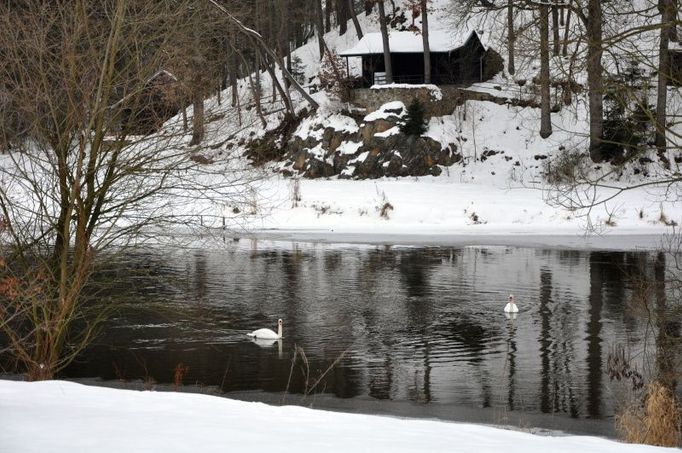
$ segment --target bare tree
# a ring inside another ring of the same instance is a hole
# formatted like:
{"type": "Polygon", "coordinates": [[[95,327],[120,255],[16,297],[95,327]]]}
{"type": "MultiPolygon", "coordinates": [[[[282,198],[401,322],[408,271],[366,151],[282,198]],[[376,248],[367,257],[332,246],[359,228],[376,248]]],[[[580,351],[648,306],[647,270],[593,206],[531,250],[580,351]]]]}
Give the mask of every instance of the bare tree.
{"type": "MultiPolygon", "coordinates": [[[[251,39],[254,45],[258,47],[264,55],[271,59],[270,64],[279,64],[279,60],[276,54],[268,45],[261,34],[254,30],[248,27],[226,8],[222,5],[214,0],[206,0],[211,4],[226,17],[229,21],[238,31],[251,39]]],[[[306,90],[302,88],[298,82],[285,67],[280,67],[282,74],[310,105],[314,110],[319,107],[318,103],[310,96],[306,90]]]]}
{"type": "Polygon", "coordinates": [[[551,9],[552,17],[553,44],[553,56],[558,56],[560,53],[560,30],[559,11],[559,7],[557,3],[562,0],[553,0],[551,9]]]}
{"type": "Polygon", "coordinates": [[[514,0],[507,0],[507,5],[507,68],[510,75],[514,75],[516,70],[515,67],[515,43],[516,37],[514,25],[514,0]]]}
{"type": "Polygon", "coordinates": [[[588,51],[587,58],[588,100],[590,118],[589,123],[589,147],[592,160],[596,162],[603,160],[602,146],[603,134],[603,123],[604,109],[603,104],[604,88],[602,58],[603,54],[603,18],[601,0],[588,0],[588,15],[581,15],[586,27],[586,34],[588,51]]]}
{"type": "Polygon", "coordinates": [[[316,25],[317,29],[317,33],[319,56],[321,62],[324,57],[325,52],[324,31],[325,31],[324,24],[322,5],[322,0],[315,0],[316,25]]]}
{"type": "Polygon", "coordinates": [[[332,0],[325,0],[325,9],[324,7],[325,15],[325,32],[329,32],[331,31],[332,21],[332,0]]]}
{"type": "Polygon", "coordinates": [[[337,0],[336,3],[337,19],[339,27],[339,35],[344,35],[347,31],[347,23],[350,15],[349,8],[349,2],[344,0],[337,0]]]}
{"type": "Polygon", "coordinates": [[[540,135],[543,139],[549,137],[552,133],[550,94],[550,79],[549,56],[549,6],[545,3],[541,3],[539,7],[540,17],[540,54],[541,66],[540,75],[541,97],[541,118],[540,135]]]}
{"type": "Polygon", "coordinates": [[[348,2],[348,7],[356,32],[358,39],[362,39],[363,37],[363,33],[358,19],[353,0],[347,0],[348,2]]]}
{"type": "Polygon", "coordinates": [[[428,13],[428,0],[420,0],[422,20],[422,34],[424,57],[424,83],[428,84],[431,83],[431,56],[429,40],[428,13]]]}
{"type": "Polygon", "coordinates": [[[0,334],[6,342],[0,353],[11,360],[32,379],[48,379],[68,364],[92,339],[97,325],[107,313],[99,294],[83,293],[97,262],[108,253],[145,238],[145,234],[159,234],[171,226],[193,227],[199,212],[220,216],[220,205],[239,196],[242,174],[195,163],[183,145],[183,129],[174,127],[146,136],[130,135],[142,117],[135,112],[140,96],[146,99],[150,81],[159,68],[178,66],[178,37],[188,26],[185,13],[193,8],[192,2],[176,1],[139,2],[127,0],[56,2],[47,7],[43,0],[26,0],[19,6],[0,3],[0,40],[5,64],[0,68],[0,84],[8,87],[17,110],[28,126],[27,136],[8,156],[0,171],[0,213],[5,254],[0,273],[2,282],[15,281],[17,291],[0,291],[0,334]],[[176,199],[192,200],[182,216],[172,206],[176,199]]]}
{"type": "Polygon", "coordinates": [[[658,7],[661,17],[661,23],[659,37],[660,41],[659,50],[659,58],[657,88],[656,121],[656,126],[655,145],[658,149],[659,154],[663,154],[667,149],[666,128],[668,88],[671,71],[669,45],[671,34],[671,30],[676,28],[674,0],[658,0],[658,7]]]}
{"type": "Polygon", "coordinates": [[[380,26],[382,38],[383,46],[384,59],[386,78],[386,82],[389,84],[393,83],[393,76],[390,45],[387,24],[387,20],[384,5],[384,0],[375,0],[378,6],[380,26]]]}

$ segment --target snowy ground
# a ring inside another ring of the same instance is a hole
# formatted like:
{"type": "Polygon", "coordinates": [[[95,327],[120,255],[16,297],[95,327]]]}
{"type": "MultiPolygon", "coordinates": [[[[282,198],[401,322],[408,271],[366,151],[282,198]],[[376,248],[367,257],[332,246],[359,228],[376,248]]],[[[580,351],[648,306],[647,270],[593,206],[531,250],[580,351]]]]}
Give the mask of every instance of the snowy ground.
{"type": "Polygon", "coordinates": [[[277,407],[197,394],[142,392],[85,386],[69,382],[53,381],[30,383],[0,380],[0,413],[4,414],[0,428],[0,446],[3,451],[16,453],[92,451],[105,452],[185,452],[189,451],[212,452],[238,451],[261,452],[273,451],[310,452],[452,452],[574,452],[587,453],[677,451],[646,446],[624,444],[599,438],[578,436],[547,437],[477,425],[328,412],[291,406],[277,407]]]}
{"type": "Polygon", "coordinates": [[[574,248],[650,248],[660,246],[664,235],[672,233],[674,228],[661,222],[662,216],[669,222],[682,222],[682,204],[673,201],[663,202],[663,189],[642,189],[624,193],[612,202],[589,211],[572,211],[546,203],[553,194],[541,188],[460,182],[454,181],[455,176],[385,179],[373,181],[299,180],[300,201],[294,205],[292,193],[295,182],[291,179],[271,177],[260,186],[261,197],[255,202],[257,214],[246,216],[244,227],[262,237],[337,242],[364,242],[446,244],[461,243],[562,246],[574,248]],[[382,218],[381,209],[387,202],[392,206],[382,218]]]}

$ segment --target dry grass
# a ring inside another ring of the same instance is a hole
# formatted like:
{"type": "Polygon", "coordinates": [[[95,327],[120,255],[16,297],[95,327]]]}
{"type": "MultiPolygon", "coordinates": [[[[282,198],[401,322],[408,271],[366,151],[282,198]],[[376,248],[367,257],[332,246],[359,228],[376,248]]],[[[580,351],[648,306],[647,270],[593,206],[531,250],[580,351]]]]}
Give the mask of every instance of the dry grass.
{"type": "Polygon", "coordinates": [[[291,362],[291,366],[287,383],[282,401],[283,405],[286,400],[286,395],[289,393],[291,381],[297,364],[298,365],[304,382],[303,393],[304,398],[316,391],[324,381],[325,377],[338,365],[345,356],[350,348],[345,349],[337,357],[327,368],[318,375],[316,379],[313,379],[310,372],[310,364],[303,348],[294,344],[294,354],[291,362]]]}
{"type": "Polygon", "coordinates": [[[565,185],[563,184],[573,185],[584,179],[584,175],[588,172],[588,158],[579,152],[563,150],[558,156],[550,160],[546,160],[543,164],[543,171],[546,181],[553,185],[565,185]]]}
{"type": "Polygon", "coordinates": [[[297,208],[302,199],[301,192],[300,184],[300,180],[297,176],[291,179],[291,192],[292,208],[297,208]]]}
{"type": "Polygon", "coordinates": [[[390,217],[389,213],[394,210],[394,208],[392,204],[388,202],[386,202],[380,207],[379,211],[380,217],[388,220],[390,217]]]}
{"type": "Polygon", "coordinates": [[[390,212],[394,211],[394,207],[388,200],[385,192],[381,191],[377,187],[377,194],[379,195],[380,199],[379,203],[376,207],[376,209],[379,214],[381,218],[388,220],[390,219],[390,212]]]}
{"type": "Polygon", "coordinates": [[[682,446],[682,408],[672,392],[668,388],[657,382],[648,385],[644,403],[633,405],[623,410],[617,418],[617,427],[622,436],[627,442],[653,445],[667,447],[673,447],[682,446]]]}
{"type": "Polygon", "coordinates": [[[614,214],[611,212],[612,213],[608,213],[608,217],[605,223],[606,226],[613,227],[617,226],[617,224],[615,220],[614,214]]]}
{"type": "Polygon", "coordinates": [[[677,222],[673,220],[669,220],[667,216],[661,208],[661,209],[658,221],[663,224],[667,226],[677,226],[677,222]]]}
{"type": "Polygon", "coordinates": [[[184,378],[185,374],[189,371],[189,367],[184,365],[183,363],[178,363],[175,368],[174,373],[174,386],[176,390],[183,385],[184,378]]]}

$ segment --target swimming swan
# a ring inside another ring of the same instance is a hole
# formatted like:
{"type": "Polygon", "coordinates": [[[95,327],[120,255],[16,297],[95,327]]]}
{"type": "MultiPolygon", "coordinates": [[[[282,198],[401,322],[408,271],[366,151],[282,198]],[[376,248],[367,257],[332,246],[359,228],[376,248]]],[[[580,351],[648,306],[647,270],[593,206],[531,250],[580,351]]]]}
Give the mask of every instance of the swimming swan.
{"type": "Polygon", "coordinates": [[[505,314],[506,313],[518,313],[518,308],[516,304],[515,305],[514,297],[513,295],[509,295],[509,301],[506,305],[504,309],[505,314]]]}
{"type": "Polygon", "coordinates": [[[247,336],[253,337],[258,340],[277,340],[282,338],[282,326],[283,324],[282,319],[278,319],[278,331],[276,334],[274,331],[265,328],[259,329],[247,334],[247,336]]]}

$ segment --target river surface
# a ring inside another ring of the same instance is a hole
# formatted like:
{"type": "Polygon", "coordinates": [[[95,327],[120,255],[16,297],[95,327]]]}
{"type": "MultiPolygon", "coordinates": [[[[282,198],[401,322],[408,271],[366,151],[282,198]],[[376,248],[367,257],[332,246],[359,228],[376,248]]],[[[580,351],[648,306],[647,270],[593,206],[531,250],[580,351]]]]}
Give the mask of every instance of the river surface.
{"type": "Polygon", "coordinates": [[[297,402],[307,393],[308,403],[339,409],[426,416],[487,422],[544,425],[537,420],[552,420],[551,428],[611,435],[614,410],[628,393],[626,384],[610,382],[607,366],[608,353],[618,344],[625,345],[642,372],[648,367],[645,351],[654,340],[646,313],[636,304],[664,262],[656,253],[580,251],[496,246],[412,247],[271,242],[242,240],[205,248],[185,249],[154,248],[110,259],[94,278],[104,288],[97,296],[115,301],[118,311],[105,325],[95,344],[63,373],[70,379],[97,378],[113,382],[147,381],[148,385],[171,385],[178,380],[187,385],[217,389],[239,398],[278,402],[297,402]],[[275,330],[278,317],[284,320],[284,340],[272,342],[253,342],[245,333],[264,326],[275,330]],[[511,320],[502,311],[509,293],[514,293],[521,312],[511,320]]]}

